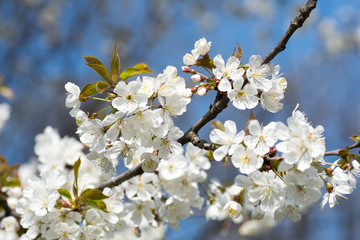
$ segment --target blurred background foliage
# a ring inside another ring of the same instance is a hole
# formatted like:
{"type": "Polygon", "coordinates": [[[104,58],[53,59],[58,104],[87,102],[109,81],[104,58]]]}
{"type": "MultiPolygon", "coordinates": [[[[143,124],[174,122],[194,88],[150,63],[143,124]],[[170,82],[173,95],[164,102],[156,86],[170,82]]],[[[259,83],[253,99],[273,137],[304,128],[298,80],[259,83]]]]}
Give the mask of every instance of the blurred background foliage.
{"type": "MultiPolygon", "coordinates": [[[[69,81],[82,87],[88,83],[100,80],[97,74],[85,65],[81,55],[95,56],[108,65],[116,41],[123,70],[139,62],[146,62],[156,75],[169,65],[176,66],[180,75],[187,79],[190,87],[194,85],[189,76],[181,72],[182,57],[193,48],[194,42],[202,37],[212,42],[211,58],[220,52],[225,59],[230,56],[238,41],[243,50],[243,62],[247,63],[250,55],[259,54],[265,57],[279,40],[296,14],[299,7],[305,4],[305,0],[216,0],[212,1],[168,0],[97,0],[89,1],[51,0],[0,0],[0,76],[4,85],[12,89],[16,96],[10,100],[0,96],[0,102],[8,102],[12,108],[10,119],[0,136],[0,152],[12,163],[26,162],[33,156],[34,136],[42,132],[47,125],[55,126],[62,135],[76,136],[76,125],[66,109],[64,84],[69,81]]],[[[358,133],[360,125],[360,2],[355,0],[329,1],[320,1],[303,28],[296,32],[288,44],[286,49],[273,60],[273,64],[279,64],[288,82],[283,111],[278,114],[267,113],[259,106],[254,110],[255,117],[265,124],[271,121],[286,121],[296,104],[300,102],[300,109],[306,113],[313,124],[324,125],[328,151],[351,144],[349,136],[358,133]]],[[[320,213],[318,203],[297,223],[283,222],[269,232],[245,238],[252,239],[355,239],[360,233],[357,202],[360,198],[358,190],[347,200],[342,200],[340,206],[320,213]]],[[[166,239],[236,239],[238,226],[227,222],[207,222],[200,211],[196,216],[181,223],[178,231],[169,231],[166,239]]],[[[194,97],[185,115],[175,121],[184,132],[206,112],[215,95],[210,93],[204,97],[194,97]]],[[[223,121],[229,119],[236,121],[238,129],[244,128],[249,113],[229,106],[218,118],[223,121]]],[[[216,162],[209,175],[222,181],[232,181],[236,173],[235,169],[225,167],[216,162]]],[[[207,138],[212,127],[207,126],[200,131],[200,137],[207,138]]],[[[86,108],[90,110],[99,109],[96,104],[86,103],[86,108]]]]}

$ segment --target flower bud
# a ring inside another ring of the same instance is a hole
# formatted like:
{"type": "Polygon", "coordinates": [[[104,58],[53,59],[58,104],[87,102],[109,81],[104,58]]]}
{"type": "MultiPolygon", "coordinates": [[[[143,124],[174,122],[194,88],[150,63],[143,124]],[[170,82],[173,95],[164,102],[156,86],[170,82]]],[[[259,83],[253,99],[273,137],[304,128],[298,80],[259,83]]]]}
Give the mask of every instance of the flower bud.
{"type": "Polygon", "coordinates": [[[181,68],[183,72],[187,72],[191,69],[187,66],[182,66],[181,68]]]}
{"type": "Polygon", "coordinates": [[[205,96],[207,92],[206,88],[204,87],[200,87],[199,89],[198,87],[197,94],[200,96],[205,96]]]}
{"type": "Polygon", "coordinates": [[[195,83],[197,83],[204,80],[204,77],[203,77],[198,74],[194,74],[196,75],[192,75],[191,78],[195,83]]]}
{"type": "Polygon", "coordinates": [[[189,68],[191,67],[186,66],[182,66],[182,71],[186,73],[196,74],[196,70],[189,68]]]}

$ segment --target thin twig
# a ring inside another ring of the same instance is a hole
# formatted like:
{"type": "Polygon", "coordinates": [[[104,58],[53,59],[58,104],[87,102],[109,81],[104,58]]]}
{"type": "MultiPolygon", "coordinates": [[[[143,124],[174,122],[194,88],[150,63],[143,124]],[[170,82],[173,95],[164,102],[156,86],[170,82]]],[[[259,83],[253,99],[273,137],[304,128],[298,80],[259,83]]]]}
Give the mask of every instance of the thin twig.
{"type": "MultiPolygon", "coordinates": [[[[334,150],[327,152],[326,152],[324,156],[339,155],[340,151],[345,150],[343,149],[336,149],[338,150],[334,150]]],[[[360,142],[356,143],[350,146],[348,146],[348,149],[359,148],[360,148],[360,142]]]]}
{"type": "MultiPolygon", "coordinates": [[[[334,150],[326,152],[325,152],[324,156],[332,156],[334,155],[339,156],[340,152],[344,150],[344,148],[340,149],[334,150]]],[[[272,161],[279,160],[284,160],[284,158],[282,157],[264,157],[264,160],[268,160],[272,161]]],[[[360,148],[360,142],[354,144],[346,147],[349,149],[360,148]]]]}
{"type": "Polygon", "coordinates": [[[291,22],[289,27],[286,32],[283,36],[282,38],[275,47],[263,60],[262,64],[264,64],[268,63],[278,54],[282,51],[285,50],[286,46],[287,43],[290,38],[297,29],[303,26],[303,24],[308,17],[309,17],[312,10],[316,8],[317,0],[309,0],[306,4],[306,5],[300,8],[296,17],[291,22]]]}

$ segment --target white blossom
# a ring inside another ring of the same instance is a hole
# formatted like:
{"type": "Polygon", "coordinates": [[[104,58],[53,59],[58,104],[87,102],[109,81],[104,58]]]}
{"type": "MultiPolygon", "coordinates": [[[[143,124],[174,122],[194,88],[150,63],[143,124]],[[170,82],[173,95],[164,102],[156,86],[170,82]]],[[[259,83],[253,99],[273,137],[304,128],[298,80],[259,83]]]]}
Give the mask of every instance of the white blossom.
{"type": "Polygon", "coordinates": [[[198,49],[194,49],[191,51],[191,55],[190,53],[187,53],[186,56],[185,54],[183,58],[183,62],[185,65],[192,66],[190,65],[195,65],[200,55],[200,51],[198,49]]]}
{"type": "Polygon", "coordinates": [[[0,106],[0,131],[2,130],[7,120],[9,119],[10,115],[10,109],[11,109],[9,104],[5,103],[1,103],[0,106]]]}
{"type": "Polygon", "coordinates": [[[186,170],[187,162],[184,156],[179,154],[178,155],[174,154],[170,155],[169,159],[165,161],[161,161],[158,168],[159,173],[159,177],[166,180],[172,180],[180,177],[184,174],[186,170]]]}
{"type": "Polygon", "coordinates": [[[276,138],[274,134],[275,129],[275,125],[274,122],[269,124],[265,127],[261,126],[257,120],[251,120],[248,127],[250,135],[245,136],[244,141],[245,145],[249,147],[253,148],[255,153],[259,155],[263,155],[266,154],[275,143],[277,139],[276,138]]]}
{"type": "Polygon", "coordinates": [[[216,68],[212,70],[216,78],[220,80],[218,87],[219,90],[223,92],[229,92],[232,88],[231,84],[230,79],[234,81],[234,82],[239,81],[243,81],[243,77],[242,76],[244,73],[244,69],[240,68],[239,69],[240,64],[240,60],[234,56],[230,57],[225,66],[225,63],[221,55],[219,53],[213,60],[216,67],[216,68]]]}
{"type": "Polygon", "coordinates": [[[284,200],[284,189],[285,185],[281,179],[275,175],[275,173],[271,171],[267,172],[262,172],[256,171],[251,173],[250,173],[248,178],[242,175],[238,175],[235,180],[235,183],[239,186],[246,188],[248,188],[247,197],[249,203],[256,205],[260,204],[260,208],[264,211],[274,211],[283,204],[284,200]]]}
{"type": "Polygon", "coordinates": [[[73,117],[75,117],[81,105],[81,103],[79,99],[80,95],[80,89],[76,84],[69,82],[65,84],[65,89],[68,91],[65,104],[67,108],[72,108],[71,112],[70,110],[70,115],[73,117]]]}
{"type": "Polygon", "coordinates": [[[199,40],[195,42],[194,47],[194,48],[198,50],[201,55],[205,55],[210,51],[211,45],[211,41],[209,42],[204,38],[203,38],[199,39],[199,40]]]}
{"type": "Polygon", "coordinates": [[[258,98],[257,96],[258,92],[256,88],[253,84],[246,84],[242,89],[243,81],[239,80],[233,83],[233,85],[234,89],[232,89],[228,92],[228,96],[230,100],[236,108],[242,110],[255,108],[258,103],[258,98]]]}
{"type": "Polygon", "coordinates": [[[336,205],[335,204],[339,202],[339,197],[347,198],[343,195],[352,193],[353,189],[350,185],[346,184],[342,185],[334,185],[328,184],[327,187],[327,192],[324,194],[323,199],[321,203],[321,208],[322,210],[327,203],[328,203],[330,208],[332,208],[336,205]]]}
{"type": "Polygon", "coordinates": [[[225,132],[218,129],[213,129],[210,134],[210,139],[213,143],[221,145],[223,145],[217,149],[213,152],[214,160],[218,161],[222,160],[227,154],[231,155],[233,154],[234,146],[235,144],[239,144],[243,141],[245,134],[243,130],[238,133],[237,134],[237,130],[235,122],[229,120],[224,123],[225,132]]]}
{"type": "Polygon", "coordinates": [[[125,190],[126,191],[126,195],[130,198],[137,196],[139,199],[144,200],[150,199],[158,190],[157,187],[158,181],[157,176],[151,173],[145,173],[143,174],[135,177],[129,180],[128,183],[129,183],[125,190]]]}
{"type": "Polygon", "coordinates": [[[123,81],[120,81],[116,86],[114,90],[114,92],[119,96],[112,101],[112,106],[118,110],[125,113],[130,114],[135,111],[138,107],[145,106],[147,103],[147,96],[139,92],[140,86],[141,88],[141,83],[139,79],[137,81],[133,81],[127,84],[123,81]]]}
{"type": "Polygon", "coordinates": [[[280,139],[284,141],[277,144],[276,147],[279,151],[283,153],[282,155],[284,158],[284,162],[288,164],[296,164],[298,169],[301,171],[308,169],[313,160],[320,160],[324,155],[325,151],[325,147],[323,135],[324,128],[320,125],[314,128],[306,121],[304,114],[297,110],[298,105],[294,110],[292,116],[288,118],[287,123],[288,123],[288,127],[282,124],[277,123],[277,135],[280,139]]]}
{"type": "Polygon", "coordinates": [[[202,169],[206,170],[210,169],[211,165],[208,158],[206,156],[207,151],[203,149],[201,149],[195,146],[191,143],[189,143],[186,148],[186,151],[185,156],[191,164],[193,164],[202,169]]]}
{"type": "Polygon", "coordinates": [[[248,174],[259,169],[262,165],[263,163],[263,159],[257,156],[253,149],[249,148],[245,149],[243,145],[237,145],[234,147],[234,151],[231,160],[235,167],[239,169],[241,173],[248,174]]]}
{"type": "Polygon", "coordinates": [[[175,196],[171,196],[173,197],[168,198],[163,206],[160,207],[159,211],[160,213],[166,221],[170,223],[170,226],[174,229],[178,229],[178,223],[179,221],[188,217],[192,214],[192,210],[191,210],[189,202],[186,200],[179,199],[179,198],[175,196]]]}
{"type": "Polygon", "coordinates": [[[259,89],[263,90],[265,92],[269,91],[272,86],[272,82],[267,77],[271,75],[272,71],[271,67],[267,64],[265,64],[261,65],[262,61],[261,56],[257,55],[252,55],[250,58],[249,63],[249,67],[246,72],[247,79],[248,79],[250,83],[255,84],[255,86],[259,89]]]}
{"type": "Polygon", "coordinates": [[[141,200],[138,198],[133,198],[131,203],[129,203],[126,207],[126,208],[129,212],[129,217],[130,215],[131,220],[135,226],[145,227],[149,226],[149,224],[155,217],[150,209],[154,208],[154,202],[151,200],[141,200]]]}
{"type": "MultiPolygon", "coordinates": [[[[279,75],[280,66],[278,65],[274,67],[273,68],[273,72],[271,82],[272,80],[272,87],[267,92],[263,92],[260,99],[261,105],[264,109],[269,111],[273,113],[279,112],[282,108],[283,104],[279,102],[284,98],[284,94],[285,90],[287,87],[287,83],[285,78],[280,74],[279,75]]],[[[274,65],[269,65],[272,66],[274,65]]]]}

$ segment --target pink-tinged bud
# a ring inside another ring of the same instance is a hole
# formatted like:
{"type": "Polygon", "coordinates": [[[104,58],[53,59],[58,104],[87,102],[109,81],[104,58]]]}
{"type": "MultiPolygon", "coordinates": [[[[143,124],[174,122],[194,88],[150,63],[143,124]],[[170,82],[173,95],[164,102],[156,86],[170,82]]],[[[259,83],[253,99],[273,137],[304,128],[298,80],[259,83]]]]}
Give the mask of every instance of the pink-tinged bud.
{"type": "Polygon", "coordinates": [[[182,66],[182,71],[186,73],[196,74],[196,70],[189,68],[191,67],[186,66],[182,66]]]}
{"type": "Polygon", "coordinates": [[[277,151],[277,149],[273,147],[270,147],[269,155],[270,157],[274,157],[276,155],[277,151]]]}
{"type": "Polygon", "coordinates": [[[199,81],[203,81],[204,78],[198,74],[194,74],[196,75],[191,76],[191,79],[196,83],[201,82],[199,81]]]}
{"type": "Polygon", "coordinates": [[[189,72],[189,70],[192,70],[187,66],[182,66],[182,71],[185,72],[189,72]]]}
{"type": "Polygon", "coordinates": [[[198,87],[195,87],[191,88],[192,93],[196,93],[198,89],[198,87]]]}
{"type": "Polygon", "coordinates": [[[66,208],[70,206],[69,205],[66,201],[62,201],[61,204],[61,206],[66,208]]]}
{"type": "Polygon", "coordinates": [[[207,92],[206,88],[205,87],[201,87],[197,90],[197,94],[200,96],[205,96],[207,92]]]}

